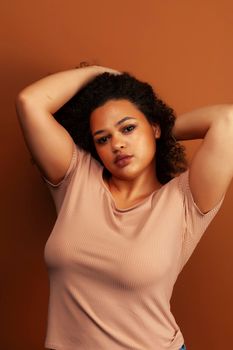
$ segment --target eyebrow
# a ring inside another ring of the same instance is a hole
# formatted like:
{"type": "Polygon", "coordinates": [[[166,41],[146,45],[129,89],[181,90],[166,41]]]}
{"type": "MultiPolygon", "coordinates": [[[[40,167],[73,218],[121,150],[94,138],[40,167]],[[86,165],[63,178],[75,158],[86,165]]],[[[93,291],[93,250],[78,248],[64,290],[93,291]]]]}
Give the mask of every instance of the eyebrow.
{"type": "MultiPolygon", "coordinates": [[[[125,121],[131,119],[135,119],[136,121],[136,118],[132,117],[127,117],[129,116],[125,117],[117,122],[115,125],[116,126],[123,123],[125,121]]],[[[107,130],[102,129],[97,131],[92,135],[94,136],[101,133],[105,132],[107,130]]]]}

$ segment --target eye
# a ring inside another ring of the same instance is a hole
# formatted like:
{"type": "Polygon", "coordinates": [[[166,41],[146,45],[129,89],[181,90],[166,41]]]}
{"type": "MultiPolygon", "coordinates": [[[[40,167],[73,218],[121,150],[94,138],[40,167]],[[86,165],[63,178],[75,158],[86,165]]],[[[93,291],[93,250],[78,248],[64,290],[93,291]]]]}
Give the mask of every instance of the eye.
{"type": "Polygon", "coordinates": [[[132,131],[135,127],[134,125],[130,125],[122,129],[124,130],[128,129],[132,127],[134,128],[128,131],[132,131]]]}
{"type": "Polygon", "coordinates": [[[105,143],[104,140],[106,140],[107,137],[102,137],[98,139],[97,138],[96,143],[100,144],[104,144],[105,143]]]}
{"type": "MultiPolygon", "coordinates": [[[[125,133],[128,133],[132,131],[132,130],[136,128],[136,126],[134,125],[129,125],[125,127],[124,126],[122,130],[124,131],[127,130],[129,131],[125,133]],[[133,129],[130,129],[131,128],[133,129]]],[[[105,137],[102,137],[96,140],[96,143],[100,144],[104,144],[107,142],[105,142],[108,137],[107,136],[103,136],[105,137]]]]}

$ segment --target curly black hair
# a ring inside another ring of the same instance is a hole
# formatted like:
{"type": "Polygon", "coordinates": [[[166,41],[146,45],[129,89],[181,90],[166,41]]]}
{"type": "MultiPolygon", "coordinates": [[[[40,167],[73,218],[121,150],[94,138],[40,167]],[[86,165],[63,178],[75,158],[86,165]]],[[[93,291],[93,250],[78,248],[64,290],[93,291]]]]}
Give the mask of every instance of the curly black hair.
{"type": "Polygon", "coordinates": [[[156,153],[155,157],[156,163],[156,173],[158,180],[161,184],[165,184],[177,175],[187,169],[187,161],[184,147],[176,141],[172,132],[175,121],[175,115],[173,110],[159,98],[148,83],[140,81],[131,74],[127,72],[122,72],[119,74],[105,72],[98,75],[83,87],[67,102],[57,111],[54,113],[54,117],[69,133],[77,145],[84,150],[90,153],[98,161],[104,166],[104,175],[111,176],[110,172],[105,168],[103,163],[97,153],[90,128],[90,116],[93,110],[102,105],[109,100],[113,100],[126,99],[133,103],[145,116],[151,125],[155,123],[160,126],[161,132],[160,138],[156,140],[156,153]]]}

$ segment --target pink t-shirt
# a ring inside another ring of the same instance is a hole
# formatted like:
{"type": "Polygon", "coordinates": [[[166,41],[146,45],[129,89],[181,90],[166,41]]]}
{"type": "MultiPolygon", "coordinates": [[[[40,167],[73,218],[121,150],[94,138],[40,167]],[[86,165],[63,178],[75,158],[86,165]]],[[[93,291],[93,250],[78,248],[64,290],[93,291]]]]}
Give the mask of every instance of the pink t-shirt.
{"type": "Polygon", "coordinates": [[[212,210],[205,214],[201,212],[193,200],[188,181],[188,170],[171,180],[139,203],[126,209],[117,209],[113,197],[103,180],[103,166],[89,154],[74,144],[73,157],[65,177],[58,185],[54,185],[42,176],[50,191],[57,211],[57,219],[45,246],[44,255],[50,282],[47,333],[44,347],[61,350],[120,350],[124,349],[141,350],[178,350],[184,342],[183,336],[170,309],[170,301],[174,285],[180,272],[197,245],[207,227],[219,210],[225,196],[221,200],[212,210]]]}

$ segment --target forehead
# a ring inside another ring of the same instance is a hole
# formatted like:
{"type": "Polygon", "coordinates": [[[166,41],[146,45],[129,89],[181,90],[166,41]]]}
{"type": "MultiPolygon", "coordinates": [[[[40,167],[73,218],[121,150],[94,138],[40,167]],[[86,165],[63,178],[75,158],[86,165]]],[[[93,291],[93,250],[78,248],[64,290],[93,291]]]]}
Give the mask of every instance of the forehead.
{"type": "Polygon", "coordinates": [[[144,120],[146,119],[143,113],[138,109],[136,105],[128,100],[124,99],[120,99],[122,100],[110,100],[108,101],[103,105],[97,108],[93,111],[92,112],[90,116],[90,125],[92,126],[97,125],[95,126],[105,123],[110,123],[110,124],[115,122],[119,119],[127,116],[131,117],[130,116],[134,117],[139,120],[144,120]]]}

